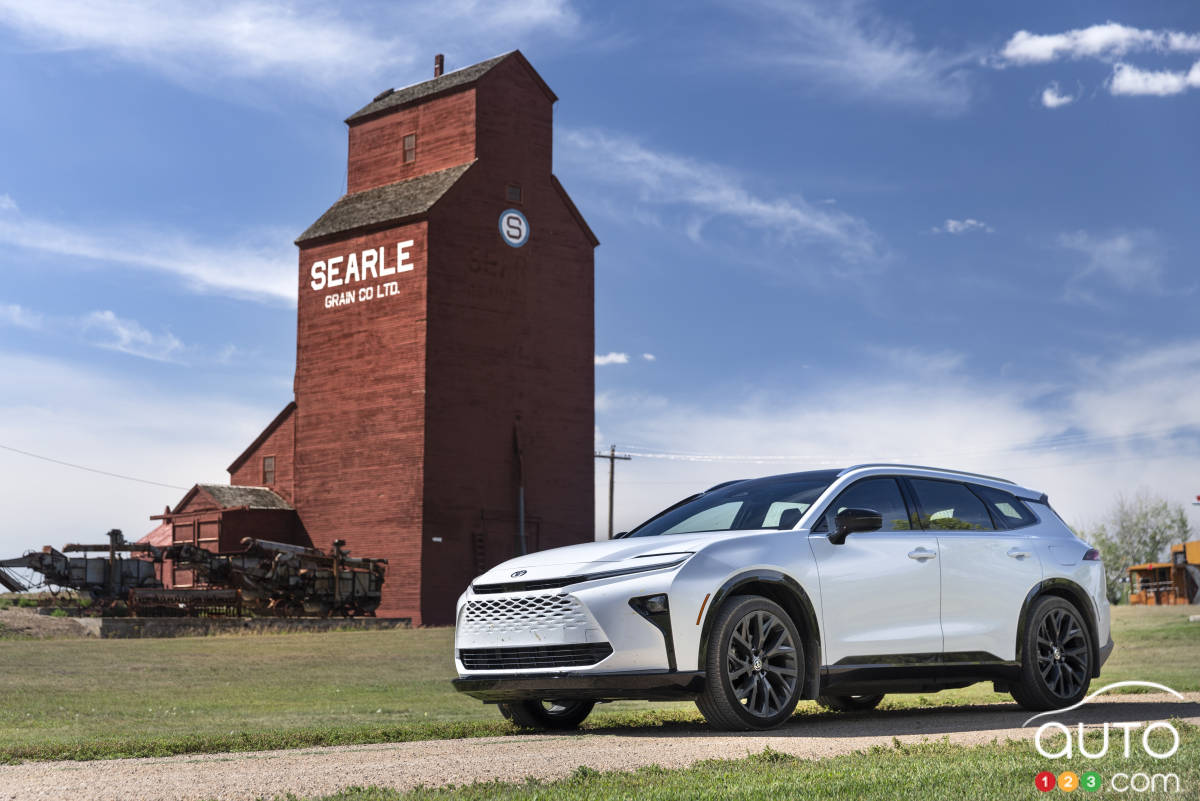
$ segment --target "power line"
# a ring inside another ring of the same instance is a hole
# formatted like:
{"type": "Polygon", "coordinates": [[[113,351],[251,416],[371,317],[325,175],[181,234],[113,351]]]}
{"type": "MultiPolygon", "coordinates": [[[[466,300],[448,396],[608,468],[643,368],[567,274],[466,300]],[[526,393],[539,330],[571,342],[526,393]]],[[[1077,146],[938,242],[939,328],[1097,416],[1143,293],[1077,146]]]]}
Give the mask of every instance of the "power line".
{"type": "Polygon", "coordinates": [[[134,477],[72,463],[5,445],[0,444],[1,449],[59,465],[106,476],[149,485],[180,490],[187,490],[191,488],[134,477]]]}
{"type": "MultiPolygon", "coordinates": [[[[1125,444],[1132,445],[1147,440],[1173,435],[1195,434],[1197,425],[1193,422],[1150,430],[1109,435],[1089,434],[1082,432],[1061,434],[1007,447],[931,452],[925,458],[937,459],[998,454],[1022,455],[1031,453],[1064,451],[1070,449],[1095,448],[1125,444]]],[[[658,449],[636,445],[625,445],[624,449],[641,458],[691,462],[769,463],[797,463],[807,465],[843,466],[856,461],[863,461],[867,458],[842,457],[834,459],[810,455],[764,455],[722,454],[658,449]]],[[[887,457],[904,462],[905,457],[887,457]]]]}

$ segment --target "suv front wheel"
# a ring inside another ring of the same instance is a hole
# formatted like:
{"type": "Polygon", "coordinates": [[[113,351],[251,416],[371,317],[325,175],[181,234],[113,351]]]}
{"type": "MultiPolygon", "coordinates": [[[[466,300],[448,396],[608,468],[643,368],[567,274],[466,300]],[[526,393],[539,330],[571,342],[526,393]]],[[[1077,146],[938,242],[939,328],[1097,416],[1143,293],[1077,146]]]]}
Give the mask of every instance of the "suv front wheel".
{"type": "Polygon", "coordinates": [[[711,726],[725,730],[767,729],[780,725],[792,715],[801,693],[804,677],[804,653],[799,632],[786,611],[774,602],[760,596],[732,596],[719,610],[711,628],[706,654],[705,689],[695,703],[711,726]]]}

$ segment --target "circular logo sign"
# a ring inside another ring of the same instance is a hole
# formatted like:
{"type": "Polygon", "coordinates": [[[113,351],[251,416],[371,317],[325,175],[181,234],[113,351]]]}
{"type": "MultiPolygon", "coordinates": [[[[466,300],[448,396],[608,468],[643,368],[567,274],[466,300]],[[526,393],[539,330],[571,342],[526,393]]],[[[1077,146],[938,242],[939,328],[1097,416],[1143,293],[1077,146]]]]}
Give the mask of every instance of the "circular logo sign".
{"type": "Polygon", "coordinates": [[[529,238],[530,232],[530,226],[525,216],[519,211],[515,209],[507,209],[501,213],[499,220],[499,229],[502,237],[507,244],[515,248],[523,246],[529,238]]]}
{"type": "Polygon", "coordinates": [[[512,573],[511,576],[513,578],[517,578],[526,574],[527,570],[519,570],[512,573]]]}

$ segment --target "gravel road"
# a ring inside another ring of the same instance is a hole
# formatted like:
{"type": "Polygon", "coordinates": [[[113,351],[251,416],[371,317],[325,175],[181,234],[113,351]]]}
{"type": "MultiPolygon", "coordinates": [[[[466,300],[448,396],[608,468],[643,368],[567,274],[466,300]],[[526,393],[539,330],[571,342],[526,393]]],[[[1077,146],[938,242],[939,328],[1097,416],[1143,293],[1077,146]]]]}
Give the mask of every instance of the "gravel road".
{"type": "MultiPolygon", "coordinates": [[[[273,797],[290,792],[302,797],[325,795],[349,786],[377,785],[405,789],[420,785],[464,784],[484,779],[521,780],[528,776],[551,779],[567,775],[582,764],[598,770],[627,770],[650,764],[679,768],[709,758],[737,758],[769,748],[804,758],[820,758],[892,743],[893,736],[906,743],[947,738],[954,744],[971,745],[1012,738],[1031,738],[1036,727],[1020,728],[1030,713],[1008,704],[882,712],[803,719],[770,733],[733,734],[713,733],[703,726],[663,729],[618,729],[570,735],[529,735],[358,746],[84,762],[37,762],[0,767],[0,800],[165,801],[204,799],[239,801],[273,797]]],[[[1187,693],[1185,702],[1168,695],[1105,696],[1059,719],[1068,724],[1160,720],[1173,717],[1200,724],[1200,693],[1187,693]]]]}

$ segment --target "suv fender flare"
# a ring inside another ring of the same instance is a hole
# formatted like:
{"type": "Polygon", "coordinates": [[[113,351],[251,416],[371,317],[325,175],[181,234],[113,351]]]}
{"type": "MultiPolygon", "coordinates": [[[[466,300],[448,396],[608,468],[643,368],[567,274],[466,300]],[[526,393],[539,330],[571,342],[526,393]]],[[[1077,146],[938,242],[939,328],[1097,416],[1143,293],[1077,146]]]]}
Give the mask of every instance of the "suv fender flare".
{"type": "Polygon", "coordinates": [[[1037,599],[1047,595],[1062,597],[1074,604],[1084,617],[1092,665],[1091,678],[1099,677],[1100,668],[1096,610],[1092,601],[1084,589],[1076,583],[1066,578],[1054,577],[1042,580],[1033,586],[1023,602],[1018,621],[1016,637],[1016,662],[1022,665],[1025,634],[1029,610],[1037,599]]]}
{"type": "Polygon", "coordinates": [[[744,588],[749,588],[756,594],[763,594],[756,589],[765,585],[771,593],[767,596],[781,605],[793,618],[793,622],[801,629],[805,650],[805,679],[801,699],[814,699],[819,695],[821,657],[819,624],[812,602],[803,587],[792,577],[780,571],[767,569],[757,569],[738,574],[728,580],[714,593],[707,606],[700,637],[697,667],[702,673],[706,668],[706,657],[713,623],[717,611],[726,600],[744,588]]]}

